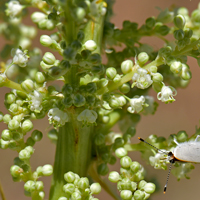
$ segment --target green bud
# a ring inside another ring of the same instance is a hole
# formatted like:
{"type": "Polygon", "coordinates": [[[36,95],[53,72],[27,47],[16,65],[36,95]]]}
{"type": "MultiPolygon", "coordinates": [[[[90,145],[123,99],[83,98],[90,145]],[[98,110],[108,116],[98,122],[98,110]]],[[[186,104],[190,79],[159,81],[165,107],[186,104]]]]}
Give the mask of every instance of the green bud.
{"type": "Polygon", "coordinates": [[[140,65],[144,65],[147,61],[148,63],[149,58],[148,54],[145,52],[141,52],[142,53],[139,53],[138,58],[138,62],[140,65]]]}
{"type": "Polygon", "coordinates": [[[20,124],[17,120],[13,120],[13,119],[9,121],[8,125],[8,129],[11,130],[17,130],[19,128],[20,124]]]}
{"type": "Polygon", "coordinates": [[[109,169],[106,163],[104,163],[100,164],[97,168],[97,171],[99,175],[105,176],[109,171],[109,169]]]}
{"type": "MultiPolygon", "coordinates": [[[[26,148],[22,150],[19,152],[19,159],[24,160],[30,159],[31,156],[33,152],[32,151],[28,151],[30,150],[26,148]]],[[[29,145],[29,147],[30,147],[30,146],[29,145]]],[[[31,148],[32,148],[32,147],[31,146],[31,148]]]]}
{"type": "Polygon", "coordinates": [[[78,186],[78,183],[80,179],[80,176],[77,174],[75,174],[75,178],[74,183],[75,186],[78,186]]]}
{"type": "Polygon", "coordinates": [[[40,191],[39,194],[38,194],[41,199],[44,199],[45,195],[44,191],[40,191]]]}
{"type": "Polygon", "coordinates": [[[92,185],[91,183],[90,190],[91,190],[91,194],[99,194],[101,191],[101,185],[98,183],[93,183],[92,185]]]}
{"type": "Polygon", "coordinates": [[[1,137],[4,141],[8,141],[12,139],[12,132],[10,130],[6,129],[5,128],[2,132],[1,137]]]}
{"type": "Polygon", "coordinates": [[[130,157],[129,156],[125,156],[121,158],[120,163],[123,168],[129,168],[132,161],[130,157]]]}
{"type": "Polygon", "coordinates": [[[164,85],[160,82],[153,82],[152,86],[155,92],[156,90],[157,93],[160,92],[163,86],[164,85]]]}
{"type": "Polygon", "coordinates": [[[140,190],[137,190],[135,191],[133,197],[134,195],[134,200],[143,200],[145,196],[145,193],[144,192],[140,190]]]}
{"type": "Polygon", "coordinates": [[[134,181],[138,182],[144,179],[144,172],[145,171],[141,170],[139,171],[135,174],[134,181]]]}
{"type": "Polygon", "coordinates": [[[96,133],[95,140],[95,144],[99,146],[100,145],[106,144],[105,143],[105,137],[102,133],[98,133],[97,135],[96,133]]]}
{"type": "Polygon", "coordinates": [[[69,84],[65,84],[62,89],[62,92],[67,95],[72,94],[73,91],[73,87],[69,84]]]}
{"type": "Polygon", "coordinates": [[[131,200],[132,198],[132,192],[129,190],[122,190],[120,193],[121,198],[124,200],[131,200]]]}
{"type": "Polygon", "coordinates": [[[13,132],[13,140],[18,141],[22,139],[24,135],[20,132],[13,132]]]}
{"type": "Polygon", "coordinates": [[[96,41],[90,40],[88,40],[88,42],[87,40],[83,46],[84,48],[88,50],[93,51],[97,48],[97,46],[95,42],[96,41]]]}
{"type": "Polygon", "coordinates": [[[35,184],[35,189],[38,191],[42,191],[44,189],[44,185],[42,181],[36,181],[35,184]]]}
{"type": "Polygon", "coordinates": [[[12,103],[9,108],[9,111],[14,114],[15,114],[19,113],[20,109],[21,108],[17,105],[19,104],[13,103],[12,103]]]}
{"type": "Polygon", "coordinates": [[[72,106],[73,102],[73,99],[70,97],[65,97],[62,101],[64,105],[64,106],[68,108],[72,106]]]}
{"type": "Polygon", "coordinates": [[[52,38],[47,35],[42,35],[40,38],[40,42],[43,46],[50,47],[53,43],[54,41],[51,39],[52,38]]]}
{"type": "Polygon", "coordinates": [[[32,139],[36,142],[41,140],[43,136],[42,132],[38,131],[39,130],[34,130],[31,135],[32,139]]]}
{"type": "Polygon", "coordinates": [[[123,147],[124,146],[124,142],[123,138],[119,137],[117,137],[114,142],[114,148],[116,149],[120,147],[123,147]]]}
{"type": "Polygon", "coordinates": [[[144,187],[145,188],[143,188],[146,193],[150,194],[154,193],[156,188],[155,184],[151,183],[146,183],[144,187]]]}
{"type": "Polygon", "coordinates": [[[85,105],[86,101],[84,96],[78,93],[79,94],[74,95],[74,97],[73,102],[76,107],[80,107],[85,105]]]}
{"type": "Polygon", "coordinates": [[[91,82],[87,84],[86,87],[86,91],[91,94],[96,92],[97,91],[97,87],[96,83],[92,82],[91,82]]]}
{"type": "Polygon", "coordinates": [[[80,179],[78,183],[78,188],[82,190],[84,190],[89,187],[89,182],[88,178],[80,178],[80,179]]]}
{"type": "Polygon", "coordinates": [[[12,167],[11,165],[10,172],[12,176],[12,177],[16,178],[21,177],[19,176],[23,173],[23,169],[16,165],[13,165],[12,167]]]}
{"type": "Polygon", "coordinates": [[[132,135],[130,136],[132,137],[136,134],[136,130],[134,126],[132,126],[128,128],[126,132],[126,134],[132,135]]]}
{"type": "Polygon", "coordinates": [[[133,191],[137,190],[137,183],[132,181],[131,184],[131,191],[133,191]]]}
{"type": "Polygon", "coordinates": [[[127,153],[128,153],[126,149],[122,147],[119,148],[115,150],[115,155],[119,158],[121,158],[127,155],[127,153]]]}
{"type": "Polygon", "coordinates": [[[156,21],[154,17],[149,17],[151,18],[147,18],[145,22],[147,28],[152,29],[155,25],[156,21]]]}
{"type": "Polygon", "coordinates": [[[71,195],[75,190],[75,185],[71,183],[68,183],[63,186],[63,190],[66,194],[71,195]]]}
{"type": "Polygon", "coordinates": [[[27,137],[26,145],[30,146],[34,146],[35,142],[32,138],[33,137],[29,137],[28,139],[27,137]]]}
{"type": "Polygon", "coordinates": [[[72,200],[82,200],[82,197],[80,193],[78,192],[74,192],[73,194],[72,192],[71,199],[72,200]]]}
{"type": "Polygon", "coordinates": [[[186,28],[184,31],[185,35],[185,37],[190,38],[193,36],[193,32],[190,28],[186,28]]]}
{"type": "Polygon", "coordinates": [[[82,21],[84,18],[86,14],[86,12],[84,8],[80,7],[76,7],[75,11],[76,17],[76,18],[78,21],[82,21]]]}
{"type": "Polygon", "coordinates": [[[165,25],[161,25],[163,24],[159,22],[157,22],[155,26],[155,32],[163,36],[167,35],[169,33],[170,29],[170,28],[165,25]]]}
{"type": "Polygon", "coordinates": [[[140,162],[139,164],[137,161],[133,161],[130,165],[130,168],[133,173],[134,173],[138,172],[141,168],[140,162]]]}
{"type": "Polygon", "coordinates": [[[117,71],[114,67],[110,67],[106,69],[106,75],[108,78],[112,80],[116,75],[117,73],[117,71]]]}
{"type": "Polygon", "coordinates": [[[177,28],[182,29],[184,28],[186,21],[184,17],[185,16],[178,14],[180,15],[175,16],[174,19],[174,23],[177,28]]]}
{"type": "Polygon", "coordinates": [[[142,190],[147,183],[146,181],[142,180],[141,180],[138,185],[138,189],[142,190]]]}
{"type": "Polygon", "coordinates": [[[46,23],[46,28],[49,30],[53,30],[55,28],[55,24],[53,20],[47,20],[46,23]]]}
{"type": "Polygon", "coordinates": [[[16,96],[15,95],[11,93],[7,93],[5,96],[5,101],[7,104],[11,104],[15,102],[16,98],[16,96]]]}
{"type": "Polygon", "coordinates": [[[178,142],[184,143],[183,142],[187,141],[188,137],[187,133],[184,131],[179,131],[177,134],[177,138],[178,142]]]}
{"type": "Polygon", "coordinates": [[[162,74],[158,73],[154,73],[156,74],[153,74],[153,82],[162,82],[163,81],[163,77],[162,74]]]}
{"type": "Polygon", "coordinates": [[[155,73],[157,72],[157,66],[151,66],[149,69],[150,72],[155,73]]]}
{"type": "Polygon", "coordinates": [[[2,112],[0,112],[0,122],[4,121],[3,120],[3,116],[4,116],[2,112]]]}
{"type": "Polygon", "coordinates": [[[182,40],[184,38],[185,34],[185,32],[181,29],[177,30],[175,30],[173,34],[174,34],[174,38],[178,40],[182,40]]]}
{"type": "Polygon", "coordinates": [[[66,182],[70,183],[74,182],[75,178],[75,174],[72,172],[70,171],[64,174],[64,178],[66,182]]]}
{"type": "Polygon", "coordinates": [[[0,139],[0,148],[5,149],[7,149],[9,144],[9,141],[6,141],[2,139],[0,139]]]}
{"type": "Polygon", "coordinates": [[[75,50],[71,47],[68,46],[65,50],[64,49],[63,55],[66,60],[73,60],[75,57],[77,53],[76,50],[75,50]]]}
{"type": "Polygon", "coordinates": [[[70,200],[66,197],[61,197],[57,200],[70,200]]]}
{"type": "Polygon", "coordinates": [[[36,187],[35,189],[35,182],[31,180],[27,181],[24,185],[24,190],[31,193],[35,191],[36,187]]]}
{"type": "Polygon", "coordinates": [[[182,68],[182,63],[179,61],[175,61],[171,63],[170,68],[170,69],[173,73],[178,74],[181,72],[182,68]]]}
{"type": "Polygon", "coordinates": [[[121,179],[121,178],[118,172],[114,171],[112,171],[111,173],[110,171],[108,178],[111,182],[116,183],[121,179]]]}
{"type": "Polygon", "coordinates": [[[102,61],[101,56],[101,55],[97,53],[94,53],[90,55],[89,56],[87,60],[89,60],[87,61],[93,64],[94,65],[100,65],[102,61]]]}
{"type": "Polygon", "coordinates": [[[42,172],[44,176],[48,176],[52,175],[53,171],[53,169],[52,165],[48,164],[47,164],[43,166],[42,171],[42,172]]]}
{"type": "Polygon", "coordinates": [[[49,64],[44,63],[44,61],[41,61],[40,64],[41,68],[46,72],[52,67],[54,66],[51,65],[47,65],[49,64]]]}
{"type": "Polygon", "coordinates": [[[104,74],[105,71],[105,67],[104,66],[100,64],[100,65],[93,66],[92,65],[91,70],[93,73],[101,75],[104,74]]]}
{"type": "Polygon", "coordinates": [[[127,94],[130,90],[130,85],[128,83],[124,83],[124,84],[119,87],[121,88],[119,88],[122,93],[127,94]]]}
{"type": "Polygon", "coordinates": [[[21,126],[22,131],[25,133],[26,133],[33,129],[33,124],[30,120],[27,120],[23,121],[23,122],[21,126]]]}
{"type": "Polygon", "coordinates": [[[43,57],[42,59],[45,64],[50,65],[54,65],[54,64],[56,60],[55,56],[51,53],[50,52],[46,52],[43,57]]]}
{"type": "Polygon", "coordinates": [[[38,26],[39,28],[44,30],[44,29],[48,28],[46,27],[47,25],[47,21],[49,20],[46,19],[42,19],[42,20],[38,22],[38,26]]]}
{"type": "Polygon", "coordinates": [[[81,30],[80,29],[77,35],[77,38],[80,42],[84,39],[85,35],[83,31],[81,30]]]}
{"type": "Polygon", "coordinates": [[[182,64],[181,78],[185,80],[190,80],[192,77],[192,75],[188,65],[186,64],[182,64]]]}
{"type": "Polygon", "coordinates": [[[36,172],[38,176],[42,176],[44,174],[42,172],[43,168],[44,167],[40,166],[38,168],[37,166],[36,172]]]}
{"type": "Polygon", "coordinates": [[[7,114],[6,113],[3,117],[3,120],[6,124],[10,122],[8,121],[11,121],[11,115],[7,114]]]}
{"type": "Polygon", "coordinates": [[[123,74],[127,74],[128,73],[132,70],[133,66],[133,61],[131,60],[125,60],[127,61],[123,61],[121,65],[121,70],[123,74]]]}
{"type": "Polygon", "coordinates": [[[21,83],[21,85],[22,89],[26,91],[28,93],[32,92],[34,89],[34,84],[32,80],[31,79],[27,79],[21,83]]]}
{"type": "Polygon", "coordinates": [[[77,41],[79,40],[74,40],[70,45],[74,50],[78,51],[82,46],[81,42],[77,41]]]}

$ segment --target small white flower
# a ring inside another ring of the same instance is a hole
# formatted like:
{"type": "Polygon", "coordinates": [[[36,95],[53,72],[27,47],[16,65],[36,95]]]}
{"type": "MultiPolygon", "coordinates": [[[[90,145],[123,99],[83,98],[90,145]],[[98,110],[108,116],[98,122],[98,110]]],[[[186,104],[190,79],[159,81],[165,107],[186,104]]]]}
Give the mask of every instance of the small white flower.
{"type": "MultiPolygon", "coordinates": [[[[156,153],[156,155],[154,156],[150,156],[149,159],[150,165],[154,167],[156,169],[167,169],[167,165],[169,162],[169,161],[164,153],[160,152],[162,153],[156,153]]],[[[166,151],[164,150],[163,150],[164,152],[166,151]]]]}
{"type": "Polygon", "coordinates": [[[7,5],[7,7],[6,14],[13,18],[19,15],[23,9],[25,7],[21,5],[20,4],[18,1],[10,1],[7,5]]]}
{"type": "Polygon", "coordinates": [[[138,97],[140,98],[132,98],[130,101],[130,107],[127,108],[128,112],[132,113],[137,112],[138,114],[141,110],[142,111],[144,105],[145,107],[145,97],[143,96],[138,97]]]}
{"type": "Polygon", "coordinates": [[[65,112],[64,112],[58,108],[53,108],[49,110],[48,115],[49,119],[49,123],[54,125],[55,127],[59,127],[63,125],[70,120],[69,119],[69,118],[67,113],[65,112]]]}
{"type": "Polygon", "coordinates": [[[35,90],[34,91],[32,96],[31,94],[29,95],[30,101],[29,100],[30,106],[30,110],[33,111],[37,112],[39,113],[42,109],[43,108],[41,104],[43,99],[43,95],[39,92],[35,90]]]}
{"type": "Polygon", "coordinates": [[[28,57],[21,49],[17,48],[16,51],[14,48],[12,51],[12,55],[14,52],[13,60],[13,64],[16,64],[20,66],[21,67],[26,67],[28,61],[28,57]]]}
{"type": "Polygon", "coordinates": [[[80,121],[81,121],[85,124],[91,124],[95,123],[98,116],[96,112],[93,110],[86,109],[84,110],[78,115],[77,120],[80,121]]]}
{"type": "Polygon", "coordinates": [[[176,100],[172,97],[175,96],[176,96],[177,92],[178,91],[174,90],[176,89],[170,86],[166,86],[164,85],[161,90],[162,91],[158,93],[157,96],[158,100],[161,100],[162,102],[166,102],[166,103],[175,101],[176,100]]]}
{"type": "Polygon", "coordinates": [[[133,75],[132,79],[133,81],[133,85],[137,85],[135,86],[141,89],[145,89],[149,87],[153,82],[151,79],[150,73],[149,75],[147,71],[148,70],[146,70],[142,68],[138,68],[137,72],[133,75]]]}

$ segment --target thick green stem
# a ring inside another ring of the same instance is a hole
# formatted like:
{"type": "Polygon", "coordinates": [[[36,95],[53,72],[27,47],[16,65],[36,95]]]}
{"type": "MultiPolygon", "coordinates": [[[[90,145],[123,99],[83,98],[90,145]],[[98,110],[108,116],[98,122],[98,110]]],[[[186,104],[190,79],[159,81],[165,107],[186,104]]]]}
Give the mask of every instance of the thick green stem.
{"type": "Polygon", "coordinates": [[[82,127],[82,123],[77,121],[77,116],[79,112],[78,109],[70,108],[70,122],[66,123],[64,126],[59,129],[57,145],[56,152],[54,167],[54,171],[53,180],[50,193],[50,200],[57,200],[61,196],[65,196],[65,195],[62,189],[64,184],[66,183],[64,180],[64,174],[69,171],[73,171],[73,172],[78,174],[82,177],[87,176],[87,173],[91,158],[91,140],[92,142],[91,136],[93,132],[93,126],[88,127],[86,126],[82,127]]]}

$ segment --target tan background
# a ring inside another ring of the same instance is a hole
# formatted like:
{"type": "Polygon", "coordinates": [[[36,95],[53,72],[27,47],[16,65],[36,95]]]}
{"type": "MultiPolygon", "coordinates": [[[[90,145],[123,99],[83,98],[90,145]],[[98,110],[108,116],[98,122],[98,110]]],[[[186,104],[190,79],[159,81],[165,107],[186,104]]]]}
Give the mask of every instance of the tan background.
{"type": "MultiPolygon", "coordinates": [[[[166,105],[162,103],[154,116],[143,116],[137,128],[137,136],[144,137],[144,138],[151,134],[168,137],[171,133],[176,133],[180,130],[185,130],[191,136],[195,131],[195,126],[199,126],[200,111],[199,107],[200,91],[199,87],[200,83],[200,70],[195,60],[193,59],[189,59],[188,64],[190,65],[193,77],[189,86],[185,89],[179,89],[176,98],[176,102],[166,105]]],[[[191,11],[197,8],[199,1],[195,0],[116,0],[116,3],[114,7],[115,16],[111,19],[116,25],[121,28],[123,20],[128,20],[138,22],[140,25],[144,23],[146,18],[157,15],[158,11],[155,7],[157,6],[163,9],[169,7],[173,4],[187,7],[191,11]]],[[[152,196],[150,200],[173,200],[180,199],[184,200],[189,199],[199,199],[199,190],[200,180],[199,176],[200,170],[200,165],[195,165],[195,169],[190,176],[190,180],[185,179],[177,182],[176,178],[171,175],[169,181],[167,193],[163,196],[162,189],[165,183],[168,171],[156,170],[149,166],[148,166],[142,161],[143,165],[148,168],[148,178],[157,177],[160,184],[160,191],[152,196]]],[[[29,198],[24,196],[23,191],[23,183],[13,183],[12,179],[9,173],[10,166],[13,164],[13,158],[17,156],[17,153],[10,150],[0,150],[0,180],[3,186],[7,200],[28,200],[29,198]]],[[[42,131],[44,134],[43,140],[35,145],[35,151],[32,157],[31,162],[34,170],[38,166],[48,163],[53,164],[55,146],[48,140],[46,136],[48,124],[47,119],[41,121],[34,122],[36,128],[42,131]]],[[[145,38],[144,41],[150,43],[156,48],[160,47],[163,41],[155,40],[151,38],[145,38]]],[[[45,177],[44,180],[45,184],[46,198],[47,198],[51,180],[50,177],[45,177]]],[[[9,91],[2,88],[1,89],[0,101],[2,106],[0,110],[5,113],[3,106],[4,93],[9,91]]],[[[130,154],[132,160],[140,160],[140,153],[133,153],[130,154]]],[[[103,192],[98,197],[101,199],[111,200],[111,198],[103,192]]],[[[37,37],[34,43],[38,46],[40,46],[38,42],[39,37],[37,37]]],[[[132,141],[136,144],[138,142],[137,137],[134,137],[132,141]]],[[[1,123],[1,131],[6,127],[1,123]]],[[[152,91],[151,93],[155,98],[156,94],[152,91]]],[[[1,38],[0,47],[4,42],[1,38]]],[[[118,165],[114,169],[119,170],[118,165]]],[[[26,23],[29,23],[28,19],[26,19],[26,23]]]]}

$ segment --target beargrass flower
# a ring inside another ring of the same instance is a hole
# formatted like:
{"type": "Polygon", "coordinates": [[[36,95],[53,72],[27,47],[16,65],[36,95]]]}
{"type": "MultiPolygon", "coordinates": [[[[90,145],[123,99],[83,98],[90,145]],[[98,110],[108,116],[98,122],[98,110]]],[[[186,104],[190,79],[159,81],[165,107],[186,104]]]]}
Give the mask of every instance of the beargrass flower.
{"type": "Polygon", "coordinates": [[[28,61],[28,57],[25,52],[24,53],[21,49],[17,48],[18,49],[12,49],[11,55],[12,53],[13,57],[13,64],[17,64],[18,65],[21,67],[26,67],[28,61]]]}
{"type": "Polygon", "coordinates": [[[54,127],[59,127],[63,125],[70,120],[69,119],[69,118],[67,113],[63,111],[58,108],[53,108],[49,110],[48,115],[49,119],[49,123],[54,125],[54,127]]]}
{"type": "Polygon", "coordinates": [[[35,112],[39,112],[38,113],[42,110],[42,105],[41,105],[43,97],[43,95],[39,92],[36,90],[34,90],[33,94],[30,94],[29,97],[30,101],[29,102],[30,106],[30,110],[35,112]]]}
{"type": "Polygon", "coordinates": [[[17,1],[9,1],[11,2],[7,3],[7,7],[6,14],[12,18],[14,18],[18,16],[22,11],[24,7],[25,6],[23,6],[17,1]]]}
{"type": "Polygon", "coordinates": [[[149,159],[150,165],[154,167],[156,169],[167,169],[167,163],[169,163],[165,154],[161,152],[157,152],[155,156],[150,156],[149,159]]]}
{"type": "Polygon", "coordinates": [[[137,72],[134,74],[132,78],[133,82],[132,86],[135,86],[141,89],[145,89],[149,87],[153,82],[151,79],[151,77],[149,73],[148,75],[148,71],[142,68],[138,68],[137,72]]]}
{"type": "Polygon", "coordinates": [[[176,100],[172,97],[175,96],[176,96],[177,92],[176,89],[171,86],[166,86],[164,85],[161,90],[162,91],[158,93],[157,96],[158,100],[162,100],[160,101],[167,103],[175,101],[176,100]]]}
{"type": "Polygon", "coordinates": [[[84,110],[78,115],[77,119],[78,121],[82,121],[83,123],[84,124],[88,124],[86,125],[93,124],[95,123],[98,116],[96,112],[93,110],[86,109],[84,110]]]}
{"type": "Polygon", "coordinates": [[[130,106],[127,108],[128,112],[132,113],[136,112],[138,113],[143,110],[143,106],[145,106],[145,97],[143,96],[139,96],[141,97],[137,97],[130,99],[130,106]]]}

